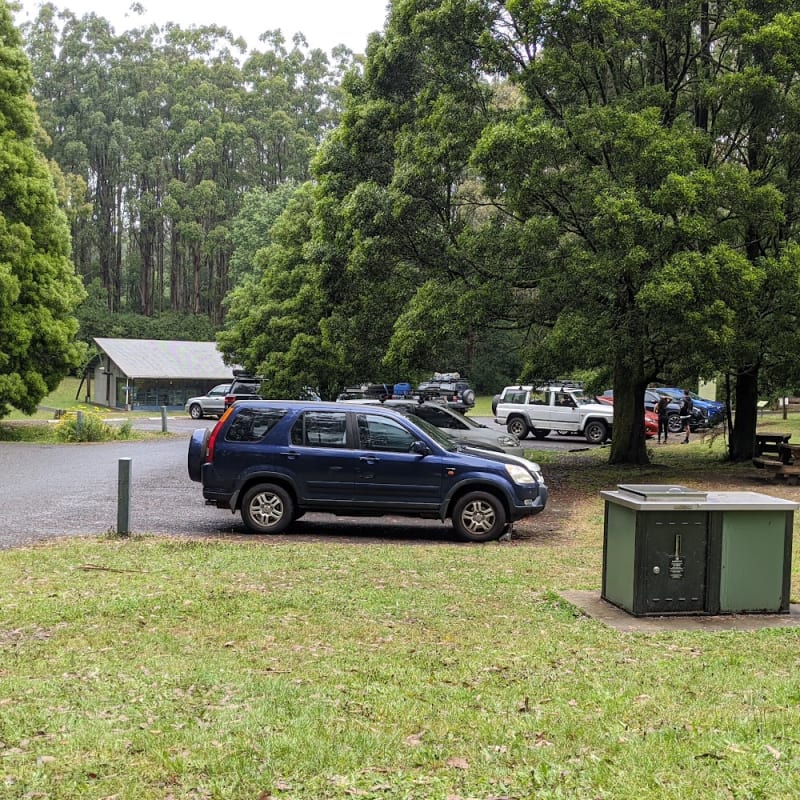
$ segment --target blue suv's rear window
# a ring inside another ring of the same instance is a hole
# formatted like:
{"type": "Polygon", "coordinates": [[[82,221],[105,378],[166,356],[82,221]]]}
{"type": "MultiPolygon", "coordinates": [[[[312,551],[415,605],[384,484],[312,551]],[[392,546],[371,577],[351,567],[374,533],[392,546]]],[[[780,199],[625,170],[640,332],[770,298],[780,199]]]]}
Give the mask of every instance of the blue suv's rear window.
{"type": "Polygon", "coordinates": [[[342,448],[346,447],[346,413],[339,412],[308,411],[303,413],[293,425],[291,433],[291,444],[301,446],[342,448]]]}
{"type": "Polygon", "coordinates": [[[225,438],[229,441],[242,442],[259,442],[286,413],[286,409],[259,409],[247,408],[241,410],[232,421],[225,438]]]}

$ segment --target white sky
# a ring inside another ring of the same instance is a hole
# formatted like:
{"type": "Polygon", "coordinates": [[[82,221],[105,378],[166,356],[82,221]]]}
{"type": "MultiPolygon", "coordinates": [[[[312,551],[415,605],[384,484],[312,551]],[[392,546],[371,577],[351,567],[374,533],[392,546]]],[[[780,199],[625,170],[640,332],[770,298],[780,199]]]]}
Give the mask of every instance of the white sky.
{"type": "MultiPolygon", "coordinates": [[[[280,29],[290,49],[293,34],[302,32],[311,48],[320,48],[328,52],[338,44],[344,44],[357,53],[364,52],[369,32],[382,31],[387,15],[387,0],[140,0],[147,13],[140,17],[129,11],[133,0],[52,0],[57,9],[68,9],[79,17],[92,12],[109,20],[117,33],[152,22],[162,25],[169,21],[184,27],[214,23],[228,27],[235,35],[244,37],[250,49],[260,48],[259,35],[267,30],[280,29]]],[[[17,25],[34,18],[41,0],[20,0],[21,10],[16,16],[17,25]]]]}

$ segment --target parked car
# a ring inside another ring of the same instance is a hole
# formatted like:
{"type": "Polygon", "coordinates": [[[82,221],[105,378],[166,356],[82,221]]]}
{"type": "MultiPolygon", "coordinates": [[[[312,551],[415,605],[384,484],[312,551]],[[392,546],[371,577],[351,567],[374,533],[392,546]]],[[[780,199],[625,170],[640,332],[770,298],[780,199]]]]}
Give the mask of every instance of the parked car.
{"type": "Polygon", "coordinates": [[[394,389],[394,384],[388,383],[366,383],[356,386],[346,387],[335,399],[340,402],[359,402],[365,400],[382,400],[393,397],[394,389]]]}
{"type": "Polygon", "coordinates": [[[451,373],[435,373],[430,380],[419,383],[414,393],[417,398],[423,400],[440,400],[446,402],[449,407],[463,414],[475,405],[475,393],[467,380],[462,378],[458,372],[451,373]]]}
{"type": "MultiPolygon", "coordinates": [[[[694,405],[693,412],[700,412],[694,414],[690,423],[691,430],[712,427],[723,422],[726,409],[725,404],[718,401],[706,399],[691,391],[689,393],[694,405]]],[[[654,391],[660,394],[665,394],[673,398],[679,405],[684,392],[683,388],[654,386],[654,391]]]]}
{"type": "MultiPolygon", "coordinates": [[[[644,420],[645,434],[646,438],[651,438],[658,435],[659,419],[658,414],[645,408],[644,413],[644,420]]],[[[604,394],[595,397],[598,402],[613,405],[613,396],[604,394]]]]}
{"type": "Polygon", "coordinates": [[[536,439],[544,439],[553,429],[562,434],[576,433],[583,436],[589,443],[600,444],[611,438],[613,423],[613,409],[584,393],[581,385],[573,382],[562,382],[540,386],[529,386],[506,387],[503,392],[501,401],[496,406],[495,421],[506,426],[509,433],[523,440],[530,432],[536,439]]]}
{"type": "Polygon", "coordinates": [[[207,416],[214,416],[219,417],[224,412],[225,406],[225,397],[230,391],[231,384],[226,383],[217,385],[210,390],[205,395],[196,397],[189,398],[185,405],[185,409],[193,419],[201,419],[207,416]]]}
{"type": "Polygon", "coordinates": [[[189,479],[200,482],[205,503],[240,514],[247,530],[253,533],[280,533],[305,512],[316,511],[345,515],[381,516],[385,514],[450,520],[457,535],[466,541],[481,542],[499,538],[514,521],[542,512],[549,494],[538,464],[513,455],[463,447],[443,432],[418,417],[405,416],[385,407],[297,401],[240,401],[227,410],[210,433],[206,427],[193,432],[188,449],[189,479]]]}
{"type": "Polygon", "coordinates": [[[262,381],[261,376],[252,375],[242,370],[234,370],[234,379],[227,394],[224,399],[224,403],[226,408],[239,400],[258,400],[262,399],[260,394],[262,381]]]}
{"type": "Polygon", "coordinates": [[[438,402],[419,402],[412,399],[388,399],[382,402],[365,400],[363,404],[379,404],[404,414],[418,417],[444,431],[458,441],[465,445],[523,456],[524,451],[518,438],[504,431],[494,430],[438,402]]]}
{"type": "MultiPolygon", "coordinates": [[[[681,407],[679,402],[672,400],[667,407],[668,421],[667,419],[668,431],[671,433],[679,433],[683,428],[683,423],[681,419],[680,412],[681,407]]],[[[644,406],[646,411],[655,412],[655,409],[661,396],[657,390],[653,389],[646,389],[644,395],[644,406]]],[[[706,421],[700,408],[693,410],[690,427],[693,431],[706,427],[706,421]]],[[[608,389],[603,393],[602,397],[609,397],[613,399],[613,389],[608,389]]]]}

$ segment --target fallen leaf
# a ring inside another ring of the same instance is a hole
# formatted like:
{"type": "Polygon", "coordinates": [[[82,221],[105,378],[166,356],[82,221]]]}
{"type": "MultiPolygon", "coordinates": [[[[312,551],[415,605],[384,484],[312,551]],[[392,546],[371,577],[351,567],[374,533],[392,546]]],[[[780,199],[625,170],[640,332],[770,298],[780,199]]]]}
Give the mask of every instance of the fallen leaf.
{"type": "Polygon", "coordinates": [[[769,745],[765,745],[766,751],[776,759],[780,759],[782,757],[782,753],[775,748],[769,745]]]}
{"type": "Polygon", "coordinates": [[[552,746],[552,742],[546,739],[543,733],[539,732],[535,733],[534,747],[547,747],[552,746]]]}
{"type": "Polygon", "coordinates": [[[457,769],[461,769],[465,770],[469,769],[469,763],[465,758],[461,757],[452,757],[446,761],[448,766],[457,769]]]}

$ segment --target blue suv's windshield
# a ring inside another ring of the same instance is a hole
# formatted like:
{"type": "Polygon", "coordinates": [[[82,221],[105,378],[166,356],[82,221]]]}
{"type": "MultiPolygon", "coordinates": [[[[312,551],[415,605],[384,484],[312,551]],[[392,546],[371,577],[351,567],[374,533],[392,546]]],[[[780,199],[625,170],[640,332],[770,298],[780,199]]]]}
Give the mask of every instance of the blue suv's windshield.
{"type": "Polygon", "coordinates": [[[412,422],[425,432],[428,436],[436,441],[440,446],[449,451],[456,452],[459,448],[459,444],[442,429],[438,428],[420,417],[414,415],[412,422]]]}

